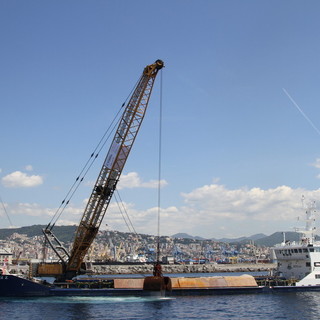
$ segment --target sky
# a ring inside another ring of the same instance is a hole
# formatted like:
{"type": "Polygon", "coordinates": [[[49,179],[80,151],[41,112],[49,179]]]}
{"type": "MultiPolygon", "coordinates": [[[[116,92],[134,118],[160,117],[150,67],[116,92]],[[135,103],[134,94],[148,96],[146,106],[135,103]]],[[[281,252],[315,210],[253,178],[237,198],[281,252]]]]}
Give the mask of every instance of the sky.
{"type": "MultiPolygon", "coordinates": [[[[152,0],[86,0],[43,1],[1,0],[0,5],[0,147],[1,153],[0,164],[1,228],[16,227],[49,223],[66,194],[146,66],[161,58],[166,66],[157,77],[147,113],[118,185],[119,194],[135,229],[139,233],[156,234],[158,207],[160,202],[160,234],[171,235],[181,232],[208,238],[232,238],[262,233],[269,235],[278,231],[292,231],[294,227],[300,226],[304,211],[301,200],[320,202],[320,107],[320,36],[320,1],[276,0],[261,1],[251,0],[165,0],[160,2],[152,0]],[[162,110],[161,171],[162,188],[158,199],[160,105],[162,110]]],[[[58,224],[78,224],[108,149],[108,145],[100,154],[81,186],[59,219],[58,224]]],[[[101,227],[128,232],[117,202],[112,200],[101,227]]]]}

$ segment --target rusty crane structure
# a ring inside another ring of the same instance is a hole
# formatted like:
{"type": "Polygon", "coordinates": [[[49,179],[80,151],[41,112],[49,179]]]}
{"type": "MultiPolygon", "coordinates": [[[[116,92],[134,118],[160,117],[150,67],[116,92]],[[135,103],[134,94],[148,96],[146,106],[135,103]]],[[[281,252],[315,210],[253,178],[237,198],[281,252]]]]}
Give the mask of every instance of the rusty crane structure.
{"type": "Polygon", "coordinates": [[[60,279],[70,279],[82,271],[84,259],[89,249],[97,234],[119,180],[120,176],[137,135],[146,111],[158,71],[164,67],[164,63],[160,60],[156,60],[153,64],[146,66],[124,110],[110,147],[103,164],[77,229],[71,251],[66,250],[52,231],[52,228],[47,227],[43,231],[46,240],[59,258],[59,262],[54,266],[43,263],[38,266],[38,274],[55,274],[60,276],[60,279]]]}

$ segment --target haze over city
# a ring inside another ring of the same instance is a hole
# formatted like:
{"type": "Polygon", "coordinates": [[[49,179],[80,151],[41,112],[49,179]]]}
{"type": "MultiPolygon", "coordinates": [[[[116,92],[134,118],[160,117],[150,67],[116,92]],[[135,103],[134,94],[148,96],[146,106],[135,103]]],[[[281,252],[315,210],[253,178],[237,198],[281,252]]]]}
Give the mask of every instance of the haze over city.
{"type": "MultiPolygon", "coordinates": [[[[159,106],[162,100],[161,234],[170,235],[180,232],[210,238],[237,237],[259,233],[270,234],[277,231],[290,230],[301,223],[297,218],[303,216],[301,197],[320,203],[320,154],[318,147],[320,140],[320,93],[318,88],[320,78],[319,1],[283,1],[166,1],[81,1],[47,2],[31,0],[27,2],[5,1],[0,2],[0,36],[2,47],[0,54],[0,97],[1,113],[0,142],[2,155],[0,164],[1,228],[48,223],[97,144],[137,81],[146,65],[162,58],[166,66],[157,79],[145,118],[118,185],[119,192],[134,226],[138,233],[156,234],[158,195],[159,106]]],[[[105,146],[82,185],[59,220],[59,224],[77,224],[109,146],[105,146]]],[[[103,228],[127,231],[117,204],[112,202],[104,219],[103,228]]]]}

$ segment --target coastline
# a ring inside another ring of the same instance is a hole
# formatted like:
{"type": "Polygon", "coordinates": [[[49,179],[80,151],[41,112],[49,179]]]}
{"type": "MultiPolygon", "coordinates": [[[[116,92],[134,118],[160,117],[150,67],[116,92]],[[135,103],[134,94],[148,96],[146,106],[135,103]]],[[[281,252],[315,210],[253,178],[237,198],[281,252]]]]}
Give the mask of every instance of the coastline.
{"type": "MultiPolygon", "coordinates": [[[[276,263],[241,264],[202,264],[186,265],[188,264],[180,265],[162,265],[162,272],[166,274],[183,273],[211,273],[234,272],[259,272],[268,271],[272,270],[276,268],[276,263]]],[[[93,265],[92,270],[94,274],[148,274],[152,274],[153,270],[153,264],[147,264],[145,265],[93,265]]]]}

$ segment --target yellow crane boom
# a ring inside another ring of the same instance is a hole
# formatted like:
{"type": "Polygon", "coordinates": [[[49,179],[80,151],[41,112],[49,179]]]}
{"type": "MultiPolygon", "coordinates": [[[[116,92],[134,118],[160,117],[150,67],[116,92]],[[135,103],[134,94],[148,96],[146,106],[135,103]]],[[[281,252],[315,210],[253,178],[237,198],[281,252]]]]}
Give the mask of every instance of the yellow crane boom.
{"type": "Polygon", "coordinates": [[[138,132],[145,114],[151,94],[155,79],[158,72],[164,65],[163,61],[159,60],[152,64],[145,67],[129,101],[126,106],[120,121],[114,137],[91,194],[76,232],[76,234],[70,254],[61,246],[58,240],[50,230],[45,230],[44,233],[50,244],[55,241],[58,245],[55,250],[64,266],[65,279],[71,278],[79,272],[82,263],[92,243],[95,238],[117,185],[122,171],[138,132]],[[60,250],[63,254],[58,252],[60,250]]]}

